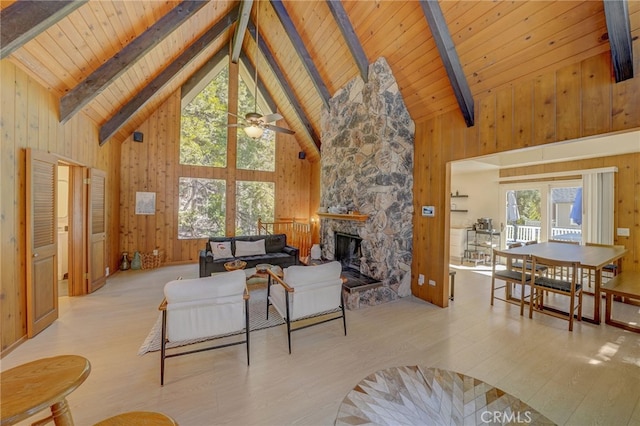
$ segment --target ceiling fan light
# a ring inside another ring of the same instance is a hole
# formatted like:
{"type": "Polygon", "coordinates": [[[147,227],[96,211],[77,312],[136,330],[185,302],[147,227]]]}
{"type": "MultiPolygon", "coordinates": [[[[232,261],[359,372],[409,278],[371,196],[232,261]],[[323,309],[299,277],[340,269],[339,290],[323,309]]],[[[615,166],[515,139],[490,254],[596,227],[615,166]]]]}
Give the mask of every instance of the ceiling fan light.
{"type": "Polygon", "coordinates": [[[253,125],[244,127],[245,134],[254,139],[260,138],[265,130],[261,128],[261,127],[253,125]]]}

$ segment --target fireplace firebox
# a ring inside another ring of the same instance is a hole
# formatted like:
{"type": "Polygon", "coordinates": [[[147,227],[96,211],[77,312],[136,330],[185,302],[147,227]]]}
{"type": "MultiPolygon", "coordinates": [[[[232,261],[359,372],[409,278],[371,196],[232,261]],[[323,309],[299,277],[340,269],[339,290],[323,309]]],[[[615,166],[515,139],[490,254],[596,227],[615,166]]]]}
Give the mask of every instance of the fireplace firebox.
{"type": "Polygon", "coordinates": [[[334,231],[334,238],[335,244],[334,251],[334,259],[340,262],[342,266],[342,276],[347,279],[343,287],[344,289],[351,293],[381,286],[383,284],[378,280],[365,275],[360,272],[360,266],[362,255],[361,247],[362,239],[357,235],[334,231]]]}
{"type": "Polygon", "coordinates": [[[349,268],[360,272],[361,245],[362,239],[356,235],[339,232],[334,233],[335,248],[334,259],[340,261],[343,269],[349,268]]]}

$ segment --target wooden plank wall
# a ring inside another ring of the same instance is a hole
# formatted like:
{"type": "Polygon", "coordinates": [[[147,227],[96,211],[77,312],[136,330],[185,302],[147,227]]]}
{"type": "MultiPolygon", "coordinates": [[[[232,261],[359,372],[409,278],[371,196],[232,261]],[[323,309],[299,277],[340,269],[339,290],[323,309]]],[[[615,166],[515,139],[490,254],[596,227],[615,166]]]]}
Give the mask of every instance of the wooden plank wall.
{"type": "MultiPolygon", "coordinates": [[[[423,165],[414,169],[414,234],[412,274],[412,291],[415,296],[440,306],[448,306],[449,219],[447,213],[449,186],[448,163],[452,161],[555,142],[635,129],[640,128],[640,40],[634,40],[635,77],[618,84],[614,83],[610,56],[607,52],[532,79],[497,89],[482,99],[476,99],[476,119],[474,127],[467,128],[459,111],[454,111],[416,125],[415,163],[423,165]],[[420,215],[421,205],[435,205],[437,214],[435,218],[425,218],[420,215]],[[436,286],[417,286],[418,273],[436,281],[436,286]]],[[[616,243],[626,245],[630,252],[624,259],[624,268],[640,270],[640,212],[638,196],[640,192],[640,162],[637,154],[607,159],[603,158],[571,164],[548,165],[537,167],[546,170],[578,168],[585,166],[616,165],[619,169],[617,184],[617,201],[615,227],[630,227],[632,238],[617,237],[616,243]]],[[[602,147],[604,157],[608,148],[602,147]]]]}
{"type": "Polygon", "coordinates": [[[120,144],[109,143],[100,148],[98,141],[98,127],[82,114],[78,114],[64,125],[60,125],[58,118],[58,99],[9,61],[3,59],[0,63],[0,108],[2,116],[0,123],[0,136],[1,156],[0,169],[2,198],[0,216],[0,292],[1,348],[3,356],[15,343],[26,337],[26,296],[25,185],[25,149],[29,148],[53,153],[74,164],[100,169],[107,173],[107,244],[109,252],[109,265],[112,271],[117,269],[118,206],[110,201],[118,198],[120,144]]]}
{"type": "MultiPolygon", "coordinates": [[[[150,252],[156,248],[164,252],[166,264],[198,262],[199,251],[204,248],[206,239],[181,240],[177,238],[178,184],[179,178],[187,176],[203,178],[227,179],[227,205],[233,207],[227,209],[227,222],[233,229],[235,206],[235,185],[238,180],[275,182],[275,217],[309,218],[310,186],[310,162],[298,158],[299,147],[293,136],[280,134],[276,135],[276,172],[239,170],[234,167],[218,168],[179,165],[180,113],[180,93],[176,92],[157,110],[147,119],[139,129],[144,135],[144,143],[136,143],[130,138],[122,142],[121,175],[119,247],[120,252],[150,252]],[[156,192],[156,215],[135,215],[135,195],[137,191],[156,192]]],[[[235,151],[228,153],[228,162],[235,162],[235,151]]],[[[233,150],[236,144],[229,144],[229,150],[233,150]]]]}

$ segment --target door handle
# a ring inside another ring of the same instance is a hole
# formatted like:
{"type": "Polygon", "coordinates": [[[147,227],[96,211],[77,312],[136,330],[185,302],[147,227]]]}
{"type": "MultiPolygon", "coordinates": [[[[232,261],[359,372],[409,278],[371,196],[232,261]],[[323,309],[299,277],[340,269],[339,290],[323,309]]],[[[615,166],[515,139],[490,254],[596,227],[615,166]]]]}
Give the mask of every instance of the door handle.
{"type": "Polygon", "coordinates": [[[34,259],[36,257],[38,257],[38,253],[34,253],[33,255],[34,259]]]}

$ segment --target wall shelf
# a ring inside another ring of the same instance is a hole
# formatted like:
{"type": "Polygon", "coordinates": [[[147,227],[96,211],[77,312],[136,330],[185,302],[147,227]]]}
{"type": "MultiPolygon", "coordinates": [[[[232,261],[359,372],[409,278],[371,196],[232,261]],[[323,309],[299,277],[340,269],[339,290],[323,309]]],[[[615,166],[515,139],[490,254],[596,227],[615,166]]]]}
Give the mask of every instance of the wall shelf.
{"type": "Polygon", "coordinates": [[[342,214],[322,213],[318,212],[317,215],[322,218],[329,219],[345,220],[358,221],[363,222],[367,220],[369,216],[364,214],[342,214]]]}
{"type": "Polygon", "coordinates": [[[453,212],[468,212],[468,210],[464,209],[453,209],[449,211],[453,212]]]}
{"type": "Polygon", "coordinates": [[[470,196],[468,195],[463,195],[459,194],[461,195],[451,195],[451,198],[467,198],[470,196]]]}

